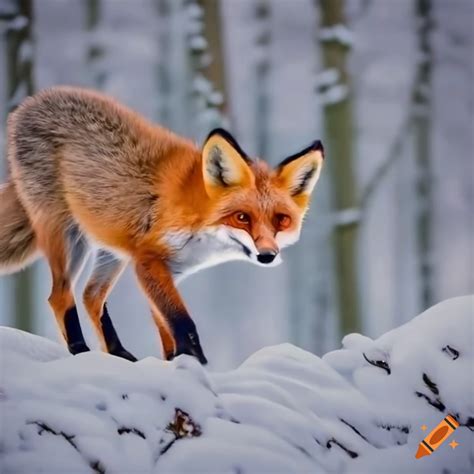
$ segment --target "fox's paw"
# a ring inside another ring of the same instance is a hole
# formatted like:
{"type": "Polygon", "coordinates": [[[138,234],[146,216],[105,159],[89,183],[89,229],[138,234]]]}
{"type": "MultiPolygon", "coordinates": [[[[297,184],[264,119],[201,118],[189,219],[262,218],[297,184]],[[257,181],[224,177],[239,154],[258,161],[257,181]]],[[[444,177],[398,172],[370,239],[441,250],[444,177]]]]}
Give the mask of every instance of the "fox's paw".
{"type": "Polygon", "coordinates": [[[201,364],[206,365],[208,362],[203,352],[195,325],[190,318],[182,319],[180,318],[174,325],[173,330],[176,344],[176,348],[173,354],[167,354],[166,356],[168,360],[172,360],[173,358],[183,354],[191,355],[197,358],[201,364]]]}
{"type": "Polygon", "coordinates": [[[182,354],[190,355],[197,358],[201,364],[205,365],[208,363],[207,359],[204,354],[199,341],[194,339],[195,335],[191,333],[186,336],[186,340],[178,344],[175,352],[172,358],[174,358],[182,354]]]}
{"type": "Polygon", "coordinates": [[[122,348],[119,349],[109,353],[113,354],[112,355],[123,358],[132,362],[137,362],[137,358],[132,354],[122,347],[122,348]]]}
{"type": "Polygon", "coordinates": [[[87,346],[85,342],[75,342],[77,343],[72,343],[68,345],[69,352],[74,355],[76,355],[80,353],[90,351],[89,347],[87,346]]]}

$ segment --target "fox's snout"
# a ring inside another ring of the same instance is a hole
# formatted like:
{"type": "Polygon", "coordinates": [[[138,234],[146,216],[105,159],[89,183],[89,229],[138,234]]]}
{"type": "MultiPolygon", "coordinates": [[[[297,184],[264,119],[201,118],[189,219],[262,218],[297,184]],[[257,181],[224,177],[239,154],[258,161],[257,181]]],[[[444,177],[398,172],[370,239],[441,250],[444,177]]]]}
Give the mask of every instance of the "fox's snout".
{"type": "Polygon", "coordinates": [[[271,234],[271,231],[261,232],[268,235],[261,235],[255,239],[255,245],[258,253],[257,253],[256,257],[259,263],[265,264],[269,264],[273,262],[280,251],[277,243],[271,234]]]}

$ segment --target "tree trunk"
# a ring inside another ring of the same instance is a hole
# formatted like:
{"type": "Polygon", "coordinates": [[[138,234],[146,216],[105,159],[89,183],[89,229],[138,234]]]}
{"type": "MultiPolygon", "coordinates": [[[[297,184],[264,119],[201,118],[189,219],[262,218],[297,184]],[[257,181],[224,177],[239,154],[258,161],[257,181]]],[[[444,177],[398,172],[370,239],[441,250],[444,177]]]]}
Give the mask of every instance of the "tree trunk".
{"type": "MultiPolygon", "coordinates": [[[[33,44],[32,31],[33,11],[32,0],[18,0],[11,3],[13,7],[12,11],[0,12],[0,18],[7,22],[6,34],[7,62],[6,72],[7,76],[6,86],[8,102],[4,111],[6,115],[13,110],[27,96],[33,94],[34,90],[33,71],[33,44]]],[[[34,313],[33,309],[34,295],[34,272],[31,267],[12,276],[13,285],[15,320],[15,327],[28,331],[32,331],[34,324],[34,313]]]]}
{"type": "Polygon", "coordinates": [[[431,230],[432,226],[432,166],[430,161],[431,123],[431,117],[432,109],[431,104],[433,55],[430,35],[433,23],[432,12],[432,0],[417,0],[415,8],[418,28],[418,46],[421,59],[417,70],[413,94],[413,100],[414,114],[413,123],[415,147],[415,159],[417,170],[417,176],[416,189],[418,197],[418,207],[416,229],[417,237],[418,267],[418,274],[420,285],[420,297],[421,311],[434,304],[433,285],[432,252],[431,230]]]}
{"type": "Polygon", "coordinates": [[[271,14],[271,8],[268,0],[258,0],[255,7],[255,13],[257,21],[258,29],[256,44],[257,55],[256,70],[256,90],[255,105],[256,103],[255,117],[256,123],[255,123],[257,151],[258,156],[268,159],[270,138],[269,135],[269,89],[268,80],[270,71],[269,48],[271,40],[270,18],[271,14]]]}
{"type": "Polygon", "coordinates": [[[327,152],[327,164],[331,175],[333,203],[336,216],[334,235],[336,268],[340,319],[340,327],[343,334],[360,330],[359,311],[359,296],[357,280],[357,237],[358,229],[357,218],[351,219],[351,212],[357,208],[358,202],[353,167],[353,156],[355,148],[353,114],[350,79],[347,69],[347,58],[350,45],[346,43],[336,26],[345,28],[344,0],[320,0],[321,14],[321,43],[325,70],[330,70],[337,74],[337,83],[331,85],[326,92],[327,98],[324,105],[325,141],[327,152]]]}
{"type": "Polygon", "coordinates": [[[223,90],[216,89],[215,79],[220,82],[221,87],[224,87],[224,63],[220,46],[221,40],[216,37],[219,30],[220,19],[217,1],[186,0],[184,6],[189,18],[190,29],[187,33],[187,45],[190,62],[191,83],[190,88],[191,94],[190,101],[193,105],[191,112],[195,135],[203,138],[211,128],[223,126],[224,118],[222,112],[224,108],[224,99],[223,90]],[[208,38],[208,34],[213,35],[208,38]],[[217,54],[221,56],[212,56],[217,54]]]}
{"type": "Polygon", "coordinates": [[[227,106],[227,92],[225,72],[224,47],[222,30],[221,25],[221,0],[198,0],[199,5],[202,7],[204,13],[203,20],[203,34],[208,43],[207,51],[209,55],[202,68],[203,75],[213,84],[216,91],[222,95],[222,101],[216,107],[224,117],[228,115],[227,106]]]}

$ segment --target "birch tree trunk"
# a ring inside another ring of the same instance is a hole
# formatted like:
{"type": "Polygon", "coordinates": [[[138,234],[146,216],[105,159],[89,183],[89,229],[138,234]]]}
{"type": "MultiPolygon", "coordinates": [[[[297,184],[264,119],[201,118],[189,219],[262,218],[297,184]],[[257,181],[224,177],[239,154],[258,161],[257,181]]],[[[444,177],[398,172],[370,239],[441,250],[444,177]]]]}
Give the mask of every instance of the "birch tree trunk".
{"type": "Polygon", "coordinates": [[[344,9],[345,0],[320,0],[321,20],[321,33],[320,38],[325,69],[333,74],[336,80],[325,92],[324,104],[325,140],[327,151],[327,163],[331,176],[333,202],[336,218],[334,234],[335,255],[341,332],[345,334],[360,330],[359,311],[359,295],[357,277],[357,235],[358,231],[357,214],[357,193],[353,167],[353,157],[355,148],[353,114],[350,79],[347,69],[347,58],[350,46],[346,41],[342,33],[347,31],[344,9]]]}
{"type": "MultiPolygon", "coordinates": [[[[7,103],[4,111],[6,115],[17,107],[20,102],[27,96],[33,94],[34,90],[33,71],[33,42],[32,33],[33,11],[32,0],[17,0],[10,3],[11,11],[0,11],[0,18],[7,22],[6,29],[7,64],[6,71],[7,103]]],[[[12,276],[15,319],[15,327],[31,332],[34,325],[34,313],[33,309],[34,297],[34,272],[32,267],[12,276]]]]}
{"type": "Polygon", "coordinates": [[[435,302],[433,292],[432,241],[431,237],[432,229],[432,203],[433,199],[431,183],[433,178],[430,157],[432,103],[431,105],[433,56],[430,36],[433,24],[432,9],[432,0],[417,0],[415,7],[418,31],[418,43],[420,58],[413,91],[413,127],[415,151],[415,162],[417,170],[416,186],[418,207],[416,227],[418,259],[417,266],[420,285],[420,298],[421,310],[428,308],[435,302]]]}

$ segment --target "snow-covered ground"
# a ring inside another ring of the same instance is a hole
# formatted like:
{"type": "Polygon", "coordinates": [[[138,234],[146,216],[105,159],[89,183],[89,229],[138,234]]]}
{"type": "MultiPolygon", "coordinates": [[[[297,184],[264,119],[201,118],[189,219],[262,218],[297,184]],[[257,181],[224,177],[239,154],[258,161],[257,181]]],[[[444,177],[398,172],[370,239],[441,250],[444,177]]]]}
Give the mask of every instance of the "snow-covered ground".
{"type": "Polygon", "coordinates": [[[134,364],[96,351],[71,357],[63,347],[48,340],[9,328],[0,328],[0,473],[165,473],[169,472],[230,473],[316,473],[320,472],[395,473],[474,473],[474,297],[461,297],[439,304],[406,324],[374,340],[355,334],[345,337],[342,348],[320,358],[288,344],[265,348],[256,353],[235,370],[222,373],[211,373],[191,358],[183,356],[170,363],[150,357],[134,364]],[[430,456],[415,460],[418,443],[450,412],[461,425],[450,438],[460,444],[455,449],[445,443],[430,456]]]}

